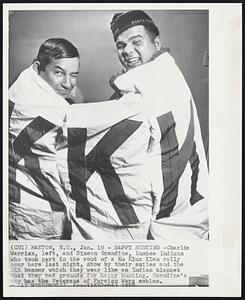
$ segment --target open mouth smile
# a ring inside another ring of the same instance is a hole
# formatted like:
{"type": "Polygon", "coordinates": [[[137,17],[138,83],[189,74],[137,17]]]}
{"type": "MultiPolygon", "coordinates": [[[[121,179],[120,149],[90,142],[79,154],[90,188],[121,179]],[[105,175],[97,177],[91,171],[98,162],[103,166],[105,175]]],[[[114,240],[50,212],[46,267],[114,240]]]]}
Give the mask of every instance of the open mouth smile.
{"type": "Polygon", "coordinates": [[[126,61],[128,66],[133,66],[137,65],[140,61],[140,59],[138,58],[130,58],[132,59],[127,59],[127,61],[126,61]]]}
{"type": "Polygon", "coordinates": [[[58,90],[58,93],[64,95],[68,93],[70,91],[62,90],[58,90]]]}

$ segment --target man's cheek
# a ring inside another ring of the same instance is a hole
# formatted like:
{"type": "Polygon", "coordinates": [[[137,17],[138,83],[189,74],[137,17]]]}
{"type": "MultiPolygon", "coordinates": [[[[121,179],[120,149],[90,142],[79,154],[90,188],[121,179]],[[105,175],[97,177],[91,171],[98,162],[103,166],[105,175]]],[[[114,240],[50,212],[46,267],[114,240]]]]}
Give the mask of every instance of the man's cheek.
{"type": "Polygon", "coordinates": [[[75,79],[71,81],[71,88],[72,88],[76,85],[77,81],[77,79],[75,79]]]}
{"type": "Polygon", "coordinates": [[[123,57],[121,56],[119,56],[119,59],[122,64],[126,63],[125,62],[123,57]]]}

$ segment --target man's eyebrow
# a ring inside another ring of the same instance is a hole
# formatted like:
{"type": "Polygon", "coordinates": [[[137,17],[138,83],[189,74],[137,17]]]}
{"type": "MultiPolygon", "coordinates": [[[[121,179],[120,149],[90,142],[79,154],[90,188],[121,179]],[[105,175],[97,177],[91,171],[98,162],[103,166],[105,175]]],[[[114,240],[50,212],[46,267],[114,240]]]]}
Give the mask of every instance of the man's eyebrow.
{"type": "Polygon", "coordinates": [[[57,69],[58,69],[64,72],[65,70],[61,67],[57,65],[55,65],[54,68],[57,69]]]}
{"type": "MultiPolygon", "coordinates": [[[[128,40],[130,41],[135,38],[142,38],[142,35],[138,34],[139,35],[131,36],[128,40]]],[[[121,44],[125,44],[125,42],[124,41],[120,41],[120,40],[116,42],[116,45],[121,44]]]]}
{"type": "Polygon", "coordinates": [[[116,45],[122,44],[125,44],[125,42],[123,41],[118,41],[117,40],[116,45]]]}
{"type": "MultiPolygon", "coordinates": [[[[58,69],[62,71],[62,72],[66,72],[65,69],[64,69],[61,67],[57,65],[53,67],[56,69],[58,69]]],[[[77,71],[75,72],[70,72],[73,74],[79,74],[79,72],[77,71]]]]}
{"type": "Polygon", "coordinates": [[[141,39],[142,35],[138,34],[139,35],[132,36],[128,39],[131,40],[135,38],[139,38],[140,37],[141,39]]]}

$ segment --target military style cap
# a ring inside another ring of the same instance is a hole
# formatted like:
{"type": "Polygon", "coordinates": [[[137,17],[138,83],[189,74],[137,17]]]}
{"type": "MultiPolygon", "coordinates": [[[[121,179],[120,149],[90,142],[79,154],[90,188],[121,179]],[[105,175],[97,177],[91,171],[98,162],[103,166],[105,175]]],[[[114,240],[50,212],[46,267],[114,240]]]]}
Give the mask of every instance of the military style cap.
{"type": "Polygon", "coordinates": [[[124,13],[116,13],[113,17],[111,23],[110,22],[112,32],[114,37],[114,40],[116,40],[119,34],[124,31],[134,26],[141,25],[149,24],[150,23],[154,25],[155,25],[153,21],[144,11],[138,10],[134,10],[124,13]]]}

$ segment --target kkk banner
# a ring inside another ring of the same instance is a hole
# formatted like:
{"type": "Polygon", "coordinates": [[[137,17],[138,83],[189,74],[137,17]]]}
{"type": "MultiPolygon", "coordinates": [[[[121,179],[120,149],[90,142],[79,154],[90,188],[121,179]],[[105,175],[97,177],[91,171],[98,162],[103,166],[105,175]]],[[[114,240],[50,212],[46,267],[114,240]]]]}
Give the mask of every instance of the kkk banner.
{"type": "Polygon", "coordinates": [[[69,106],[66,119],[68,147],[68,167],[74,211],[73,216],[78,228],[85,228],[86,222],[96,227],[87,238],[93,238],[94,234],[99,234],[99,238],[108,239],[208,239],[208,172],[207,165],[196,107],[187,83],[171,56],[167,53],[163,53],[150,63],[140,66],[121,75],[113,83],[122,95],[122,99],[126,97],[142,104],[144,108],[143,113],[118,122],[116,110],[110,110],[110,106],[105,110],[95,104],[69,106]],[[116,118],[105,131],[99,126],[107,127],[105,123],[111,119],[111,113],[116,118]]]}
{"type": "Polygon", "coordinates": [[[114,80],[114,85],[120,90],[128,93],[139,94],[150,124],[151,140],[148,152],[150,164],[150,173],[152,185],[153,201],[153,210],[149,238],[156,239],[207,239],[209,230],[208,219],[208,171],[207,164],[196,107],[190,90],[183,75],[168,52],[160,51],[152,61],[131,70],[121,75],[114,80]]]}
{"type": "MultiPolygon", "coordinates": [[[[149,221],[151,212],[150,190],[149,186],[145,185],[145,193],[139,203],[145,210],[134,208],[130,199],[135,203],[137,185],[125,192],[118,176],[112,166],[108,173],[113,172],[112,177],[103,171],[103,164],[110,165],[109,159],[116,150],[124,151],[119,147],[128,140],[132,139],[135,132],[146,131],[146,127],[140,126],[144,120],[133,120],[127,118],[139,114],[142,109],[136,99],[129,100],[125,98],[120,101],[112,101],[107,103],[89,104],[82,104],[82,113],[77,118],[84,121],[80,128],[68,128],[68,146],[63,134],[65,118],[67,111],[70,106],[63,98],[56,94],[48,84],[30,68],[22,73],[10,89],[9,96],[10,100],[9,159],[9,232],[11,239],[71,239],[74,235],[78,238],[93,238],[100,236],[98,229],[94,232],[94,227],[91,222],[94,218],[92,212],[101,214],[96,225],[106,224],[121,227],[142,222],[149,221]],[[90,197],[85,187],[87,181],[92,183],[86,187],[96,196],[97,201],[87,202],[90,197]],[[75,216],[79,222],[85,222],[79,225],[78,237],[75,233],[77,227],[72,208],[75,200],[75,216]],[[102,140],[86,159],[87,163],[85,165],[84,155],[93,148],[98,139],[102,140]],[[103,198],[104,194],[108,194],[107,203],[103,198]],[[86,138],[92,136],[91,142],[86,142],[86,138]],[[102,175],[102,182],[97,179],[102,175]],[[106,189],[102,188],[104,182],[106,189]]],[[[137,146],[142,147],[141,156],[131,162],[136,165],[134,172],[142,174],[148,173],[142,170],[140,159],[146,160],[147,137],[137,146]]],[[[121,158],[115,163],[121,166],[121,174],[124,166],[137,149],[126,152],[129,157],[121,158]]],[[[130,148],[130,144],[125,144],[126,149],[130,148]]],[[[145,180],[143,177],[141,185],[144,185],[145,180]]],[[[133,170],[128,168],[128,174],[133,170]]],[[[123,157],[122,153],[117,155],[123,157]]]]}
{"type": "Polygon", "coordinates": [[[127,72],[114,79],[114,84],[123,96],[118,100],[105,102],[68,105],[64,99],[57,95],[32,71],[27,72],[31,78],[33,90],[23,84],[20,77],[10,91],[10,98],[13,108],[10,120],[10,136],[13,158],[10,164],[12,190],[10,194],[10,225],[12,238],[53,238],[78,240],[85,239],[117,240],[164,239],[208,239],[208,196],[207,192],[208,172],[197,112],[191,93],[182,74],[169,54],[162,53],[152,61],[127,72]]]}
{"type": "Polygon", "coordinates": [[[68,147],[65,152],[63,167],[67,158],[67,167],[68,173],[67,180],[70,185],[70,205],[73,223],[73,236],[76,240],[82,231],[90,225],[91,231],[87,229],[86,238],[94,238],[94,235],[104,239],[147,239],[153,205],[151,187],[151,181],[149,173],[149,163],[148,150],[150,138],[150,130],[147,116],[143,113],[138,113],[134,116],[120,121],[114,105],[129,98],[135,103],[140,103],[140,95],[125,95],[122,99],[113,103],[113,101],[101,103],[87,104],[78,104],[70,106],[67,113],[66,128],[67,141],[68,147]]]}
{"type": "Polygon", "coordinates": [[[66,110],[69,104],[56,94],[50,86],[30,67],[21,73],[21,74],[11,87],[9,91],[9,100],[10,106],[9,113],[10,117],[9,128],[9,136],[10,140],[9,151],[9,170],[10,174],[9,181],[9,231],[10,237],[14,239],[23,238],[29,239],[38,238],[56,239],[69,237],[70,231],[67,210],[67,198],[60,182],[58,170],[56,167],[56,139],[63,122],[66,110]]]}

